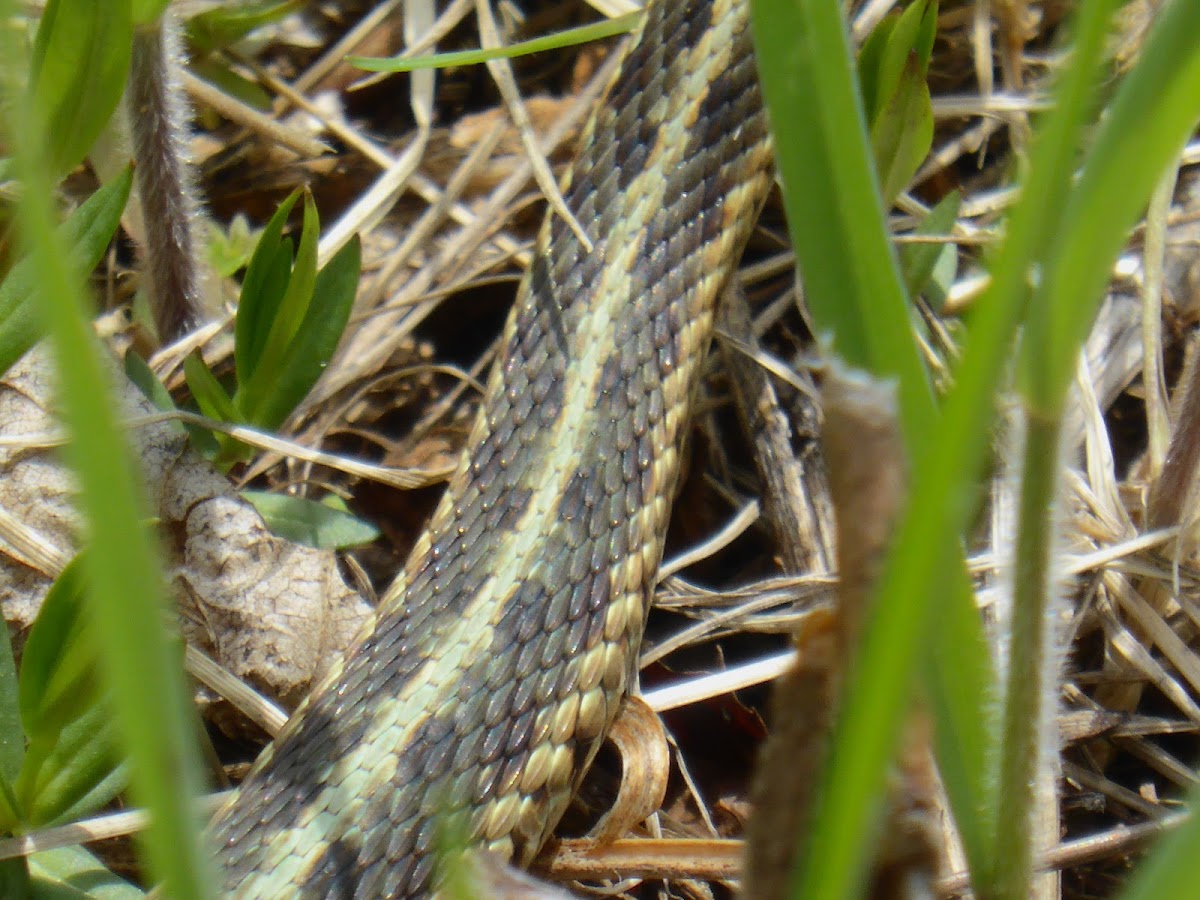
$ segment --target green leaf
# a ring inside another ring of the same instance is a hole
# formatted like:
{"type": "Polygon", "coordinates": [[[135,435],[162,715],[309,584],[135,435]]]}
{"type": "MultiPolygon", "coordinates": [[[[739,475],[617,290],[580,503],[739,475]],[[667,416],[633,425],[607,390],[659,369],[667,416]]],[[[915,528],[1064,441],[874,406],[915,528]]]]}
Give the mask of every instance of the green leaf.
{"type": "Polygon", "coordinates": [[[319,232],[319,217],[310,193],[306,190],[304,194],[304,222],[290,278],[284,295],[274,308],[260,356],[252,374],[246,379],[240,378],[234,401],[245,423],[268,429],[276,427],[283,420],[268,413],[286,406],[284,417],[300,399],[281,396],[280,384],[281,370],[291,352],[291,346],[299,337],[297,333],[310,310],[316,278],[316,261],[319,232]]]}
{"type": "Polygon", "coordinates": [[[96,701],[97,693],[94,650],[86,632],[83,617],[83,587],[80,558],[76,557],[55,580],[30,631],[23,655],[19,681],[19,697],[22,725],[31,741],[52,741],[67,723],[75,719],[96,701]]]}
{"type": "Polygon", "coordinates": [[[857,65],[867,122],[873,127],[881,112],[890,102],[899,87],[911,53],[915,53],[917,68],[923,79],[926,74],[936,32],[937,0],[917,0],[901,13],[887,15],[872,31],[859,54],[857,65]]]}
{"type": "MultiPolygon", "coordinates": [[[[112,873],[83,847],[73,846],[38,852],[28,858],[28,868],[36,890],[33,896],[42,900],[137,900],[146,896],[144,892],[112,873]]],[[[4,892],[2,896],[13,897],[22,895],[4,892]]]]}
{"type": "Polygon", "coordinates": [[[228,48],[244,38],[259,27],[280,20],[292,12],[303,8],[302,0],[257,0],[257,2],[228,2],[204,11],[188,19],[184,28],[187,38],[194,48],[206,52],[228,48]]]}
{"type": "Polygon", "coordinates": [[[259,83],[248,78],[231,68],[223,55],[203,56],[193,60],[189,65],[193,74],[212,85],[222,93],[244,103],[252,108],[269,115],[272,107],[273,95],[259,83]]]}
{"type": "MultiPolygon", "coordinates": [[[[123,366],[126,376],[130,381],[156,409],[165,412],[172,412],[177,409],[169,392],[143,358],[136,351],[128,350],[123,359],[123,366]]],[[[171,422],[172,429],[180,433],[184,430],[181,422],[171,422]]]]}
{"type": "MultiPolygon", "coordinates": [[[[11,785],[20,770],[24,754],[24,735],[21,725],[18,679],[10,636],[6,627],[0,635],[0,781],[11,785]]],[[[5,817],[0,800],[0,828],[5,817]]]]}
{"type": "MultiPolygon", "coordinates": [[[[1200,872],[1200,818],[1193,813],[1185,816],[1183,821],[1162,836],[1147,858],[1139,864],[1124,891],[1116,895],[1123,900],[1192,900],[1200,872]]],[[[1186,802],[1186,809],[1195,810],[1200,799],[1200,791],[1193,787],[1186,802]]]]}
{"type": "Polygon", "coordinates": [[[55,178],[73,169],[85,156],[108,121],[121,97],[129,68],[132,42],[131,10],[128,0],[111,0],[102,4],[91,0],[49,0],[39,26],[33,55],[31,96],[34,108],[41,117],[48,142],[44,163],[55,178]]]}
{"type": "Polygon", "coordinates": [[[922,73],[927,76],[937,31],[938,7],[938,0],[929,0],[925,6],[916,38],[912,46],[913,50],[917,55],[922,73]]]}
{"type": "MultiPolygon", "coordinates": [[[[899,88],[913,53],[922,39],[922,27],[928,7],[927,0],[920,0],[909,5],[898,17],[889,33],[878,60],[878,67],[874,74],[874,86],[877,101],[876,113],[882,110],[899,88]]],[[[918,57],[917,62],[918,70],[923,76],[924,70],[918,57]]]]}
{"type": "Polygon", "coordinates": [[[426,69],[480,64],[495,59],[514,58],[539,52],[573,46],[628,32],[637,26],[642,16],[642,12],[634,12],[596,23],[563,31],[559,33],[487,50],[471,50],[408,58],[382,58],[350,56],[345,60],[350,64],[366,71],[393,73],[426,69]]]}
{"type": "Polygon", "coordinates": [[[261,26],[279,20],[304,6],[301,0],[257,0],[257,2],[223,3],[189,18],[186,23],[185,30],[188,41],[198,50],[209,52],[226,48],[236,43],[261,26]]]}
{"type": "Polygon", "coordinates": [[[287,291],[275,317],[263,357],[269,357],[279,348],[285,347],[289,344],[305,314],[312,297],[317,271],[317,254],[320,226],[316,206],[310,192],[305,191],[302,230],[287,291]]]}
{"type": "MultiPolygon", "coordinates": [[[[242,424],[243,419],[227,392],[210,370],[197,349],[184,359],[184,374],[193,398],[204,416],[215,421],[228,424],[242,424]]],[[[219,450],[214,461],[221,466],[253,457],[254,449],[221,433],[215,433],[210,436],[219,450]]],[[[197,444],[197,448],[212,447],[211,441],[203,440],[197,444]]]]}
{"type": "Polygon", "coordinates": [[[298,189],[285,199],[262,232],[243,281],[235,324],[235,366],[239,384],[245,384],[253,377],[264,350],[279,306],[286,291],[292,265],[292,242],[282,240],[282,232],[292,209],[300,194],[298,189]]]}
{"type": "Polygon", "coordinates": [[[865,117],[868,122],[873,121],[880,103],[879,93],[880,70],[883,63],[884,54],[899,19],[899,14],[891,13],[881,19],[870,33],[860,49],[857,59],[857,70],[865,117]]]}
{"type": "Polygon", "coordinates": [[[240,421],[233,403],[225,389],[211,372],[198,349],[194,351],[184,360],[184,372],[189,388],[203,415],[218,422],[233,424],[240,421]]]}
{"type": "MultiPolygon", "coordinates": [[[[172,412],[177,409],[170,394],[146,362],[134,350],[128,350],[124,357],[124,370],[131,383],[159,410],[165,412],[172,412]]],[[[220,451],[219,445],[212,432],[191,424],[175,421],[170,423],[170,427],[174,430],[186,433],[197,451],[209,458],[216,457],[220,451]]]]}
{"type": "MultiPolygon", "coordinates": [[[[940,260],[945,257],[957,258],[957,250],[953,242],[943,243],[914,243],[902,245],[899,252],[901,272],[910,296],[916,296],[925,291],[940,260]]],[[[914,231],[914,235],[924,237],[945,236],[949,235],[956,221],[961,202],[961,193],[953,191],[931,209],[919,226],[914,231]]]]}
{"type": "MultiPolygon", "coordinates": [[[[133,173],[130,167],[117,177],[97,190],[58,228],[58,236],[67,253],[66,259],[81,275],[94,269],[107,249],[118,226],[132,185],[133,173]]],[[[5,372],[39,340],[43,332],[37,301],[39,283],[34,263],[26,257],[14,265],[0,286],[0,373],[5,372]]]]}
{"type": "Polygon", "coordinates": [[[242,412],[250,422],[264,429],[274,429],[281,425],[312,388],[329,362],[347,323],[356,293],[361,261],[360,242],[356,235],[318,274],[313,292],[314,299],[293,338],[284,350],[278,365],[261,367],[257,378],[239,394],[242,412]]]}
{"type": "Polygon", "coordinates": [[[57,742],[40,761],[26,801],[27,823],[31,828],[47,827],[72,821],[91,815],[106,805],[127,786],[128,776],[115,747],[115,737],[112,726],[112,713],[109,704],[97,702],[81,716],[64,728],[57,742]]]}
{"type": "Polygon", "coordinates": [[[170,3],[170,0],[131,0],[132,20],[138,26],[148,25],[157,21],[170,3]]]}
{"type": "Polygon", "coordinates": [[[1200,117],[1200,3],[1176,0],[1158,13],[1135,68],[1124,78],[1099,125],[1079,178],[1060,214],[1038,248],[1038,256],[1046,261],[1033,304],[1019,368],[1021,391],[1037,414],[1053,417],[1061,410],[1074,375],[1077,355],[1101,303],[1111,267],[1138,215],[1144,210],[1153,187],[1174,160],[1200,117]]]}
{"type": "MultiPolygon", "coordinates": [[[[25,817],[17,795],[16,778],[0,777],[0,833],[13,834],[24,828],[25,817]]],[[[23,740],[18,723],[17,738],[23,740]]],[[[0,896],[4,896],[4,892],[0,890],[0,896]]]]}
{"type": "Polygon", "coordinates": [[[241,269],[247,266],[253,254],[258,238],[251,230],[247,218],[239,212],[231,220],[227,231],[212,221],[208,226],[209,232],[205,247],[208,257],[208,262],[217,273],[224,277],[231,277],[241,269]]]}
{"type": "Polygon", "coordinates": [[[886,17],[876,26],[859,55],[858,66],[864,105],[885,206],[889,205],[907,185],[928,153],[932,142],[933,126],[932,105],[926,80],[928,65],[936,30],[937,3],[918,0],[900,14],[886,17]]]}
{"type": "Polygon", "coordinates": [[[371,542],[379,536],[379,530],[342,509],[338,509],[324,503],[284,494],[255,491],[243,491],[242,496],[252,503],[273,533],[292,541],[319,549],[336,550],[371,542]]]}
{"type": "Polygon", "coordinates": [[[934,122],[931,99],[926,81],[915,53],[909,52],[895,89],[873,123],[871,133],[873,151],[880,174],[882,196],[885,204],[890,205],[905,188],[927,155],[932,144],[934,122]]]}
{"type": "Polygon", "coordinates": [[[26,859],[19,857],[0,861],[0,896],[25,899],[31,896],[31,885],[29,869],[26,859]]]}

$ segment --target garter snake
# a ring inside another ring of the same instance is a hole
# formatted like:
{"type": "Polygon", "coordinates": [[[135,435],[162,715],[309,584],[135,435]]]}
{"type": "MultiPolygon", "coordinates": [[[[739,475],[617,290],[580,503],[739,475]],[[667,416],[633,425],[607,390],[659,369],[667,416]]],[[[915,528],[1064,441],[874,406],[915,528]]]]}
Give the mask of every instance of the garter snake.
{"type": "Polygon", "coordinates": [[[718,297],[733,271],[770,184],[771,150],[753,60],[747,0],[654,0],[630,41],[629,53],[581,137],[578,155],[563,181],[563,197],[594,246],[589,253],[562,219],[548,214],[504,332],[503,349],[457,471],[403,572],[378,608],[374,626],[315,688],[214,821],[213,833],[227,894],[242,897],[418,897],[434,892],[439,823],[451,822],[470,842],[526,864],[549,836],[611,722],[633,673],[678,471],[680,448],[718,297]]]}

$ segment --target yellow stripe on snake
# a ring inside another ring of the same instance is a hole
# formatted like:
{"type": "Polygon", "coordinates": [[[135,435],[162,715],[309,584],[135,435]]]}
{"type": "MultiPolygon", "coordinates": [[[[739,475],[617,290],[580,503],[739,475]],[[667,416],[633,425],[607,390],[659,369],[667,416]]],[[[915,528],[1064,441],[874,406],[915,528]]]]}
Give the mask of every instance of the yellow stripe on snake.
{"type": "Polygon", "coordinates": [[[680,446],[710,336],[715,302],[729,280],[770,184],[771,153],[753,60],[747,0],[655,0],[607,93],[581,137],[577,158],[562,182],[565,201],[594,245],[589,253],[562,219],[548,214],[503,335],[503,349],[457,472],[398,581],[381,604],[373,627],[300,707],[213,824],[227,894],[240,897],[421,897],[435,892],[439,832],[454,835],[525,865],[550,835],[603,738],[634,672],[678,471],[680,446]]]}

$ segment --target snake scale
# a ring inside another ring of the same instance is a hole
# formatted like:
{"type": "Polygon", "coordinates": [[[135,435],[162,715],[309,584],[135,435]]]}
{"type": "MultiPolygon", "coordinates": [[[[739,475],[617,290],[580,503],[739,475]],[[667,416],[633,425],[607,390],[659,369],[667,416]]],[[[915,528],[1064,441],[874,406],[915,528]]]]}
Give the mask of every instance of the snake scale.
{"type": "Polygon", "coordinates": [[[679,467],[680,446],[712,326],[715,302],[730,278],[770,185],[771,149],[754,66],[747,0],[654,0],[632,38],[627,56],[580,139],[578,154],[562,183],[565,201],[594,245],[589,253],[561,217],[547,215],[503,335],[502,350],[456,473],[398,580],[381,603],[373,627],[316,687],[214,819],[212,833],[227,895],[241,897],[422,897],[436,892],[440,835],[449,833],[522,864],[530,862],[556,824],[617,711],[635,668],[679,467]]]}

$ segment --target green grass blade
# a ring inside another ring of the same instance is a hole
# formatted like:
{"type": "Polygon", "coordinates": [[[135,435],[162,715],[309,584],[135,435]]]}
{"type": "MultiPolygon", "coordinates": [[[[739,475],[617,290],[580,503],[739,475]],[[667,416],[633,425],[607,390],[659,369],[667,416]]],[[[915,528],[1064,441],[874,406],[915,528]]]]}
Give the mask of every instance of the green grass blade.
{"type": "MultiPolygon", "coordinates": [[[[901,416],[910,457],[920,459],[937,415],[911,328],[910,310],[887,232],[845,30],[836,1],[822,0],[795,3],[760,0],[753,7],[760,73],[773,127],[793,243],[800,259],[808,306],[817,327],[838,356],[881,377],[896,377],[900,384],[901,416]]],[[[835,738],[839,775],[825,775],[842,793],[820,807],[816,836],[794,884],[798,896],[840,896],[853,891],[856,874],[865,872],[869,821],[877,804],[894,740],[908,703],[920,647],[937,642],[930,659],[969,664],[959,667],[927,666],[939,761],[971,861],[982,866],[989,844],[985,764],[993,738],[981,710],[990,707],[995,678],[954,532],[943,531],[941,583],[887,598],[887,621],[896,639],[862,648],[860,685],[850,693],[858,757],[845,756],[845,738],[835,738]],[[934,595],[947,606],[930,641],[925,627],[934,595]]],[[[969,485],[974,475],[951,465],[941,472],[969,485]]]]}
{"type": "Polygon", "coordinates": [[[361,243],[356,235],[322,268],[309,292],[312,297],[304,317],[277,359],[262,366],[250,384],[240,386],[238,397],[239,409],[250,424],[268,430],[278,428],[307,395],[324,371],[346,327],[356,294],[361,264],[361,243]]]}
{"type": "Polygon", "coordinates": [[[640,20],[642,12],[634,12],[588,25],[498,48],[463,51],[408,58],[384,58],[348,56],[345,61],[365,71],[394,73],[424,69],[481,64],[491,60],[505,58],[510,59],[545,51],[586,43],[631,31],[640,20]]]}
{"type": "Polygon", "coordinates": [[[934,418],[932,395],[912,336],[908,303],[888,235],[849,47],[839,4],[833,0],[757,0],[753,6],[754,33],[763,91],[775,137],[777,164],[784,186],[790,233],[801,264],[807,305],[821,338],[829,341],[829,349],[849,365],[898,380],[902,422],[908,443],[929,430],[934,418]]]}
{"type": "MultiPolygon", "coordinates": [[[[1046,631],[1053,579],[1050,563],[1054,488],[1058,473],[1059,421],[1080,349],[1102,299],[1113,261],[1164,169],[1200,117],[1200,5],[1178,1],[1161,12],[1137,65],[1121,84],[1083,164],[1083,171],[1043,252],[1042,275],[1031,307],[1019,373],[1028,415],[1019,522],[1010,649],[1011,669],[1006,697],[1004,745],[998,790],[999,827],[997,831],[995,865],[986,888],[989,896],[1018,899],[1028,895],[1033,854],[1029,834],[1043,740],[1038,726],[1045,718],[1044,669],[1053,663],[1046,631]]],[[[1104,38],[1103,21],[1089,22],[1081,11],[1080,45],[1097,54],[1104,38]]],[[[1087,11],[1099,17],[1098,3],[1087,11]]]]}
{"type": "MultiPolygon", "coordinates": [[[[18,681],[11,640],[6,628],[0,638],[0,779],[11,785],[20,770],[24,754],[24,736],[20,720],[19,695],[18,681]]],[[[0,813],[0,829],[9,815],[0,813]]]]}
{"type": "MultiPolygon", "coordinates": [[[[867,644],[883,645],[899,640],[907,625],[891,613],[896,601],[915,592],[936,590],[948,553],[947,546],[957,544],[976,506],[973,481],[986,459],[994,410],[993,402],[1027,298],[1025,273],[1056,222],[1054,211],[1062,208],[1070,183],[1075,152],[1087,118],[1090,93],[1111,4],[1089,4],[1076,32],[1081,35],[1057,90],[1058,109],[1045,120],[1032,149],[1030,174],[1022,198],[1009,222],[1007,238],[996,257],[991,289],[979,300],[954,388],[946,399],[944,418],[914,472],[913,496],[926,499],[912,508],[901,522],[881,580],[880,618],[872,622],[867,644]]],[[[993,867],[972,858],[973,877],[988,879],[993,867]]],[[[842,740],[853,742],[859,735],[849,725],[842,740]]],[[[996,799],[991,796],[984,806],[994,816],[996,799]]],[[[869,728],[869,722],[860,719],[857,728],[869,728]]],[[[868,718],[872,710],[864,709],[856,714],[868,718]]]]}
{"type": "MultiPolygon", "coordinates": [[[[43,851],[29,857],[28,862],[35,897],[47,900],[132,900],[144,897],[144,892],[112,873],[86,849],[76,846],[43,851]]],[[[11,893],[3,896],[19,896],[11,893]]]]}
{"type": "MultiPolygon", "coordinates": [[[[45,317],[58,365],[61,410],[68,441],[63,453],[76,472],[79,485],[78,502],[86,523],[87,565],[94,631],[99,640],[102,668],[114,696],[115,720],[131,764],[134,800],[150,809],[155,824],[144,838],[151,875],[164,883],[167,895],[184,900],[208,896],[210,863],[201,842],[195,800],[200,788],[194,736],[180,662],[167,640],[164,626],[167,616],[163,578],[155,549],[145,525],[147,512],[110,395],[111,366],[106,364],[90,326],[78,271],[62,264],[66,252],[52,224],[51,185],[44,164],[44,122],[24,103],[9,103],[2,110],[9,146],[14,148],[14,169],[24,185],[17,220],[43,293],[45,317]]],[[[10,97],[21,96],[12,89],[20,80],[12,67],[20,57],[11,32],[0,29],[0,74],[10,97]]],[[[0,20],[16,14],[11,2],[0,2],[0,20]]]]}
{"type": "Polygon", "coordinates": [[[1136,66],[1123,80],[1089,151],[1077,186],[1065,208],[1044,267],[1044,276],[1032,309],[1020,370],[1022,388],[1030,405],[1042,415],[1057,416],[1075,370],[1075,360],[1101,302],[1112,265],[1138,215],[1144,210],[1153,187],[1200,119],[1200,2],[1177,0],[1159,12],[1136,66]]]}
{"type": "MultiPolygon", "coordinates": [[[[840,897],[853,895],[864,872],[874,816],[894,738],[908,696],[909,674],[931,624],[925,597],[942,595],[958,566],[958,542],[976,506],[975,482],[987,454],[993,398],[1027,297],[1024,286],[1030,262],[1058,221],[1044,210],[1061,209],[1068,190],[1072,162],[1087,110],[1097,54],[1086,48],[1076,54],[1058,92],[1068,112],[1051,115],[1035,149],[1026,202],[1019,206],[995,270],[993,288],[976,309],[962,366],[938,427],[921,433],[903,409],[914,452],[913,504],[902,520],[886,564],[874,617],[870,620],[833,743],[836,750],[824,779],[825,788],[805,868],[795,880],[796,896],[840,897]]],[[[845,87],[825,97],[816,71],[840,82],[847,63],[824,56],[831,46],[846,45],[835,2],[785,4],[759,33],[760,53],[775,39],[781,56],[790,56],[793,70],[784,76],[798,96],[782,116],[774,112],[784,181],[812,172],[804,202],[820,211],[793,232],[809,289],[809,302],[819,304],[818,283],[827,297],[838,298],[841,285],[874,299],[873,316],[858,318],[850,302],[834,303],[815,319],[836,332],[836,350],[872,358],[863,348],[888,336],[899,345],[900,316],[881,323],[879,312],[890,308],[893,289],[870,290],[887,279],[880,273],[878,241],[837,225],[839,211],[866,207],[862,184],[848,183],[848,193],[824,197],[820,180],[836,188],[849,158],[857,157],[862,127],[846,110],[854,109],[854,93],[845,87]],[[804,231],[815,234],[813,259],[844,258],[847,262],[824,273],[811,268],[801,249],[804,231]],[[810,136],[817,147],[799,155],[800,162],[786,163],[793,144],[803,145],[810,136]],[[803,101],[817,110],[812,120],[805,118],[803,101]],[[876,276],[860,275],[874,265],[876,276]]],[[[1108,9],[1104,4],[1087,4],[1089,23],[1105,27],[1108,9]]],[[[971,708],[951,690],[942,692],[945,705],[962,712],[971,708]]],[[[763,77],[769,103],[775,108],[764,63],[763,77]]],[[[989,746],[988,736],[975,731],[981,747],[989,746]]],[[[972,853],[973,868],[980,869],[979,853],[972,853]]],[[[976,716],[985,715],[986,706],[977,704],[976,716]]],[[[984,695],[976,688],[970,692],[977,701],[984,695]]],[[[789,221],[798,214],[789,206],[789,221]]]]}
{"type": "Polygon", "coordinates": [[[1200,806],[1200,790],[1193,788],[1187,806],[1192,812],[1185,821],[1160,840],[1148,858],[1137,869],[1125,890],[1118,895],[1123,900],[1193,900],[1200,879],[1200,817],[1195,812],[1200,806]]]}
{"type": "Polygon", "coordinates": [[[280,304],[286,291],[293,260],[292,243],[281,236],[291,211],[301,194],[300,190],[295,190],[282,202],[260,235],[243,280],[235,323],[235,366],[239,383],[246,383],[252,378],[259,364],[280,304]]]}
{"type": "MultiPolygon", "coordinates": [[[[132,168],[126,168],[120,175],[101,187],[80,206],[59,228],[60,238],[68,253],[67,259],[81,271],[92,271],[108,247],[117,228],[131,188],[133,175],[132,168]]],[[[0,285],[0,373],[5,372],[42,337],[41,317],[37,310],[37,282],[34,265],[27,259],[22,259],[14,265],[0,285]]]]}
{"type": "Polygon", "coordinates": [[[38,29],[33,58],[32,100],[46,123],[47,142],[43,161],[52,176],[59,177],[79,164],[109,120],[122,94],[130,64],[133,33],[129,0],[111,0],[102,4],[91,0],[49,0],[38,29]]]}

